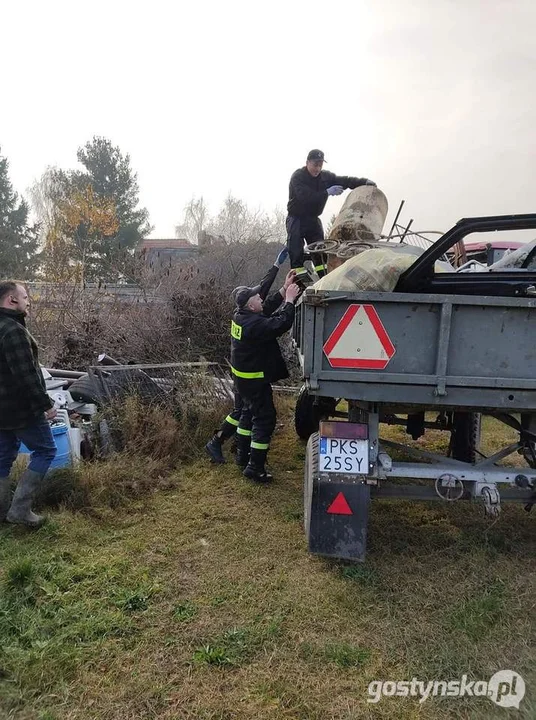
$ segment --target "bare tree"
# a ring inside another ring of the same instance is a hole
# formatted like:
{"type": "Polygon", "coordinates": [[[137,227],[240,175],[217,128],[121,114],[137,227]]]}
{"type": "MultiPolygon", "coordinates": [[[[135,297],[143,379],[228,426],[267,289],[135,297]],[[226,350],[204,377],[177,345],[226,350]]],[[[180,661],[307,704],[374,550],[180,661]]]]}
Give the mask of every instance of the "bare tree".
{"type": "Polygon", "coordinates": [[[185,237],[192,242],[196,242],[200,232],[206,231],[208,235],[225,242],[226,244],[247,243],[262,241],[285,243],[285,213],[277,207],[272,213],[267,213],[259,209],[255,210],[250,209],[245,202],[229,193],[216,216],[210,217],[207,207],[202,196],[198,199],[193,198],[186,206],[184,211],[183,222],[175,228],[176,237],[185,237]]]}
{"type": "Polygon", "coordinates": [[[209,218],[208,209],[202,195],[199,199],[193,198],[188,202],[184,209],[184,214],[183,223],[175,226],[175,236],[178,238],[185,238],[193,243],[197,243],[199,235],[205,228],[209,218]]]}
{"type": "Polygon", "coordinates": [[[58,180],[58,169],[54,167],[48,167],[39,179],[34,181],[32,185],[28,190],[31,202],[33,212],[40,227],[40,244],[44,246],[46,238],[55,225],[56,221],[57,205],[57,199],[60,194],[60,190],[58,180]]]}

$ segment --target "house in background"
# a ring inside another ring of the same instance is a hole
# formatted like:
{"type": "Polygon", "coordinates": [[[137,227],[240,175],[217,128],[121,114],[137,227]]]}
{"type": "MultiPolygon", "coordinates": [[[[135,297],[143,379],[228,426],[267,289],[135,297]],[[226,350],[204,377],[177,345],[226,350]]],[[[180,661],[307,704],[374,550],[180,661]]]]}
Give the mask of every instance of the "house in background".
{"type": "Polygon", "coordinates": [[[179,238],[159,239],[148,238],[143,240],[138,249],[140,253],[145,259],[146,264],[151,268],[153,272],[160,272],[165,270],[180,262],[194,258],[199,254],[199,246],[193,244],[187,240],[179,238]]]}

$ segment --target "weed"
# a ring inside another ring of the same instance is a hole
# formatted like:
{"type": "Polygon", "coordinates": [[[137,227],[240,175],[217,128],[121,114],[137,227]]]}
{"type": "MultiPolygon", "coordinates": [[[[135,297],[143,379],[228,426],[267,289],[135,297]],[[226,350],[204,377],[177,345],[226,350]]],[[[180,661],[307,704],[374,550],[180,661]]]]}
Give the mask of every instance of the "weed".
{"type": "Polygon", "coordinates": [[[225,665],[231,665],[232,661],[227,656],[224,648],[210,645],[206,645],[194,651],[192,658],[193,662],[197,664],[201,664],[216,665],[220,666],[225,665]]]}
{"type": "Polygon", "coordinates": [[[182,623],[188,622],[196,616],[198,611],[196,607],[193,603],[188,601],[179,604],[174,608],[173,615],[174,619],[182,623]]]}
{"type": "Polygon", "coordinates": [[[6,578],[5,583],[7,588],[13,590],[19,590],[28,586],[35,576],[35,569],[34,565],[30,559],[22,559],[11,564],[6,571],[6,578]]]}
{"type": "Polygon", "coordinates": [[[149,600],[153,591],[139,588],[135,590],[131,590],[127,589],[115,592],[114,599],[115,605],[124,612],[130,613],[148,610],[149,604],[149,600]]]}

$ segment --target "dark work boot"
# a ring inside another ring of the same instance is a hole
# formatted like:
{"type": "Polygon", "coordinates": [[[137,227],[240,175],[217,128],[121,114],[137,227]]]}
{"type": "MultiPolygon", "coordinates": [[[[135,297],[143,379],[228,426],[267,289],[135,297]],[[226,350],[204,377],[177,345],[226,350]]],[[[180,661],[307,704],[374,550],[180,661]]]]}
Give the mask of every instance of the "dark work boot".
{"type": "Polygon", "coordinates": [[[244,476],[253,481],[259,483],[268,483],[273,480],[273,476],[266,471],[265,464],[268,450],[260,450],[252,447],[249,462],[243,472],[244,476]]]}
{"type": "Polygon", "coordinates": [[[47,519],[43,516],[39,516],[32,512],[31,507],[32,501],[43,479],[43,474],[27,469],[22,475],[17,485],[9,511],[6,518],[7,522],[15,524],[21,524],[33,528],[38,528],[42,526],[47,519]]]}
{"type": "Polygon", "coordinates": [[[309,272],[304,266],[300,268],[295,268],[296,274],[295,282],[302,290],[311,285],[313,281],[309,272]]]}
{"type": "Polygon", "coordinates": [[[221,464],[225,463],[225,459],[223,455],[222,448],[223,441],[221,437],[216,433],[211,440],[205,445],[205,449],[211,459],[213,463],[221,464]]]}
{"type": "Polygon", "coordinates": [[[0,477],[0,522],[3,522],[6,518],[10,505],[10,482],[9,477],[0,477]]]}
{"type": "Polygon", "coordinates": [[[243,469],[247,466],[249,461],[250,455],[250,449],[251,437],[250,435],[246,436],[239,433],[237,433],[236,438],[236,464],[243,469]]]}

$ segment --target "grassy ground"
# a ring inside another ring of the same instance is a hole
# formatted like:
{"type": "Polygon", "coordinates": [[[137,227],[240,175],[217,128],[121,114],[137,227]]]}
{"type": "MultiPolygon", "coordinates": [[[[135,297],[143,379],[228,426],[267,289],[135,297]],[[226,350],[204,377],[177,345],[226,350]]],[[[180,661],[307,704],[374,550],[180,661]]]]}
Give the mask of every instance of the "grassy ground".
{"type": "MultiPolygon", "coordinates": [[[[412,719],[536,717],[534,584],[536,538],[534,520],[520,507],[508,507],[493,526],[476,506],[373,501],[367,562],[361,565],[341,564],[308,555],[303,534],[301,489],[304,447],[294,436],[287,416],[278,432],[271,459],[278,480],[270,489],[248,485],[230,463],[220,470],[201,460],[180,471],[175,490],[156,493],[149,500],[92,515],[57,512],[43,529],[32,534],[6,526],[0,528],[0,717],[20,720],[113,719],[289,720],[412,719]],[[367,704],[367,686],[371,680],[455,679],[466,673],[473,679],[488,679],[496,670],[511,668],[523,674],[529,690],[520,711],[498,708],[486,699],[431,699],[420,705],[412,698],[384,698],[377,704],[367,704]]],[[[428,442],[435,448],[444,441],[436,432],[428,442]]],[[[402,437],[396,428],[390,437],[402,437]]]]}

